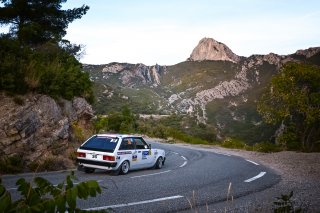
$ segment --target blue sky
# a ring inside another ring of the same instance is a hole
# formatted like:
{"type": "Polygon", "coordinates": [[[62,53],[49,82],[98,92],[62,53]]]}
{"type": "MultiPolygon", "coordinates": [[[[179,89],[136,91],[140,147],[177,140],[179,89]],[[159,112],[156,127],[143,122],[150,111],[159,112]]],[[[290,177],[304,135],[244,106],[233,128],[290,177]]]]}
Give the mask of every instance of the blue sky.
{"type": "Polygon", "coordinates": [[[238,55],[247,56],[254,54],[267,54],[271,52],[279,54],[290,54],[299,49],[304,49],[314,46],[320,46],[320,0],[314,0],[193,0],[88,0],[68,0],[64,8],[78,7],[85,4],[91,7],[86,15],[70,24],[66,38],[72,42],[85,45],[86,55],[80,60],[84,63],[101,64],[113,62],[143,63],[149,65],[157,64],[166,65],[172,65],[187,59],[201,38],[210,37],[225,44],[238,55]]]}

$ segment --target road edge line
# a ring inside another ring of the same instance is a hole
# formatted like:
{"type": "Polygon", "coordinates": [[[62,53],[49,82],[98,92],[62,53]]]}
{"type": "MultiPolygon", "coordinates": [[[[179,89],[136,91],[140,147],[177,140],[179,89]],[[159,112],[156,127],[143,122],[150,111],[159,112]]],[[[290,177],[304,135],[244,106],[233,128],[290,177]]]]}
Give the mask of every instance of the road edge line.
{"type": "Polygon", "coordinates": [[[157,202],[163,201],[177,199],[182,198],[185,196],[177,195],[175,196],[173,196],[160,198],[149,200],[134,202],[123,204],[112,205],[108,206],[96,207],[85,209],[86,210],[100,210],[114,208],[127,207],[136,205],[147,204],[157,202]]]}

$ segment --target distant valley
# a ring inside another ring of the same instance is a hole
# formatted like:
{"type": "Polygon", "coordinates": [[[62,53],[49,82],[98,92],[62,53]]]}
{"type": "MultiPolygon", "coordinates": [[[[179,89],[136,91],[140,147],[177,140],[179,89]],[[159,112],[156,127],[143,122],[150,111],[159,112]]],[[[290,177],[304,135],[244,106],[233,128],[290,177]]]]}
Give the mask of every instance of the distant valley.
{"type": "Polygon", "coordinates": [[[253,55],[249,57],[238,56],[224,44],[209,38],[203,38],[195,48],[187,60],[172,66],[165,66],[159,65],[147,66],[143,64],[113,63],[102,65],[84,65],[84,70],[90,74],[90,78],[95,84],[96,102],[94,106],[95,111],[100,114],[105,114],[112,111],[117,111],[126,104],[136,114],[159,114],[163,115],[178,114],[193,117],[200,123],[212,126],[216,129],[218,137],[235,137],[246,140],[249,144],[270,139],[274,134],[277,128],[268,126],[263,123],[256,110],[256,102],[263,92],[266,86],[270,83],[272,76],[279,72],[282,65],[289,62],[307,63],[320,65],[320,47],[315,47],[304,50],[299,50],[289,55],[279,55],[272,53],[265,55],[253,55]]]}

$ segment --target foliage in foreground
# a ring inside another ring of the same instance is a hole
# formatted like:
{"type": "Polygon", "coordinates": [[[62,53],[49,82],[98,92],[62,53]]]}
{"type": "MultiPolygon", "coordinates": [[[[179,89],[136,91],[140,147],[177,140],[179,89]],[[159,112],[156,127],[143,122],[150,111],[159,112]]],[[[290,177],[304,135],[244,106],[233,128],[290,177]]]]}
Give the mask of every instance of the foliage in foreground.
{"type": "Polygon", "coordinates": [[[286,195],[287,194],[282,194],[281,196],[276,198],[276,201],[273,202],[274,206],[274,208],[273,208],[275,213],[296,213],[307,212],[307,208],[302,208],[302,206],[296,207],[296,204],[293,199],[293,191],[291,191],[290,194],[286,195]]]}
{"type": "MultiPolygon", "coordinates": [[[[58,212],[62,213],[69,212],[87,212],[78,208],[77,207],[77,199],[83,199],[85,200],[90,197],[95,197],[98,193],[101,194],[101,189],[98,183],[93,180],[83,182],[76,184],[72,181],[76,180],[73,171],[72,174],[67,176],[65,181],[57,185],[54,185],[44,178],[36,177],[33,179],[34,185],[23,178],[20,178],[16,183],[21,196],[21,198],[13,202],[11,195],[2,184],[1,179],[0,180],[0,213],[23,212],[27,213],[40,212],[38,213],[47,212],[58,212]]],[[[98,211],[102,213],[107,211],[98,211]]]]}

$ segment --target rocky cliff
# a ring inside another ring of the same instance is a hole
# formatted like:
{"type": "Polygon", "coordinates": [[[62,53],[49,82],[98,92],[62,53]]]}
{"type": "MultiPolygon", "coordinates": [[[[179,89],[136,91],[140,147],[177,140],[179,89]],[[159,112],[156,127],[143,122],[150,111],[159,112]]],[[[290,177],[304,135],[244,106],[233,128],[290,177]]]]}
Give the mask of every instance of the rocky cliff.
{"type": "Polygon", "coordinates": [[[30,94],[25,96],[17,97],[9,97],[0,92],[0,155],[3,159],[7,157],[9,158],[14,156],[23,161],[23,167],[28,170],[28,168],[36,171],[37,167],[49,160],[59,169],[67,168],[73,166],[70,157],[74,150],[72,146],[77,137],[79,137],[79,132],[75,133],[80,126],[86,126],[90,125],[90,120],[93,116],[93,111],[90,105],[82,98],[74,98],[72,101],[62,100],[57,101],[45,95],[34,95],[30,94]]]}
{"type": "MultiPolygon", "coordinates": [[[[121,80],[121,84],[127,87],[133,87],[140,84],[145,84],[153,86],[157,86],[160,85],[160,76],[166,72],[166,66],[161,66],[157,64],[152,66],[147,66],[141,63],[137,64],[121,63],[109,63],[111,64],[102,65],[101,69],[102,78],[107,79],[111,78],[115,76],[120,80],[121,80]]],[[[94,69],[94,66],[90,65],[85,65],[84,68],[87,69],[94,69]]]]}
{"type": "Polygon", "coordinates": [[[195,47],[190,56],[188,59],[190,61],[198,61],[211,60],[220,61],[218,60],[225,61],[240,62],[240,57],[232,52],[232,50],[227,46],[226,45],[211,38],[204,38],[199,41],[199,44],[195,47]]]}

